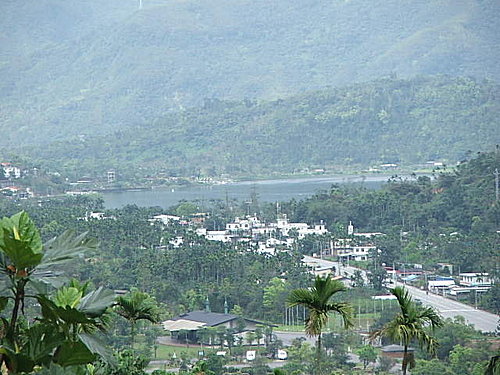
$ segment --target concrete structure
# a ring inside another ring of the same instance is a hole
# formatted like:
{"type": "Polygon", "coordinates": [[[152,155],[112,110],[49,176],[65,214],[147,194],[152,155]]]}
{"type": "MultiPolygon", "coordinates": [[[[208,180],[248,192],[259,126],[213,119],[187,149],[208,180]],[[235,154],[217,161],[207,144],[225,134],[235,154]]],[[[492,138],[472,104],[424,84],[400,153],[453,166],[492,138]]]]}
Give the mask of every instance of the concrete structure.
{"type": "Polygon", "coordinates": [[[156,215],[152,217],[154,218],[149,219],[149,223],[150,221],[153,225],[154,222],[159,222],[165,225],[168,225],[174,222],[178,222],[180,221],[180,217],[179,216],[171,215],[166,215],[162,214],[160,215],[156,215]]]}
{"type": "Polygon", "coordinates": [[[253,331],[259,326],[263,326],[277,327],[274,325],[251,319],[241,317],[233,314],[223,313],[215,313],[208,311],[193,311],[178,316],[161,323],[164,329],[171,332],[172,338],[176,339],[180,341],[199,342],[201,339],[197,333],[204,328],[223,327],[238,330],[241,332],[248,331],[253,331]]]}
{"type": "Polygon", "coordinates": [[[334,247],[334,255],[338,256],[342,260],[365,261],[369,259],[371,252],[376,250],[376,247],[373,245],[363,245],[359,246],[355,245],[351,245],[350,243],[345,244],[341,244],[337,243],[334,247]]]}
{"type": "Polygon", "coordinates": [[[3,169],[5,179],[6,178],[13,179],[17,179],[21,177],[21,169],[9,163],[3,162],[5,163],[0,163],[0,164],[3,169]]]}
{"type": "MultiPolygon", "coordinates": [[[[388,345],[381,348],[382,354],[382,356],[397,359],[402,359],[404,355],[404,347],[400,345],[388,345]]],[[[411,347],[408,347],[407,352],[413,355],[415,349],[411,347]]]]}
{"type": "Polygon", "coordinates": [[[433,292],[436,293],[441,294],[448,293],[448,292],[452,287],[456,286],[455,281],[451,278],[442,278],[444,279],[430,280],[428,282],[428,289],[433,292]]]}
{"type": "Polygon", "coordinates": [[[488,273],[461,273],[459,274],[460,280],[460,282],[459,282],[461,286],[470,287],[490,287],[492,284],[488,273]]]}
{"type": "Polygon", "coordinates": [[[284,236],[289,236],[291,231],[296,231],[299,239],[303,239],[306,235],[323,235],[329,232],[322,220],[319,224],[310,227],[307,223],[295,223],[289,222],[286,214],[282,214],[278,217],[276,226],[284,236]]]}

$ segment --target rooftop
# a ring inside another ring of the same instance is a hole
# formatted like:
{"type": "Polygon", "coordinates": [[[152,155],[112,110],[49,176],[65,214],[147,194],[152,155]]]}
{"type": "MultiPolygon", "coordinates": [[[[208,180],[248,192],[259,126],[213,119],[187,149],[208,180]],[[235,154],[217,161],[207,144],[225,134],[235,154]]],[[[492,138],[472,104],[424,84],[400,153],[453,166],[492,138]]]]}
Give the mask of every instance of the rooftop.
{"type": "Polygon", "coordinates": [[[238,318],[238,315],[219,313],[210,312],[202,311],[193,311],[181,315],[171,320],[188,320],[198,322],[205,323],[206,326],[215,326],[238,318]]]}

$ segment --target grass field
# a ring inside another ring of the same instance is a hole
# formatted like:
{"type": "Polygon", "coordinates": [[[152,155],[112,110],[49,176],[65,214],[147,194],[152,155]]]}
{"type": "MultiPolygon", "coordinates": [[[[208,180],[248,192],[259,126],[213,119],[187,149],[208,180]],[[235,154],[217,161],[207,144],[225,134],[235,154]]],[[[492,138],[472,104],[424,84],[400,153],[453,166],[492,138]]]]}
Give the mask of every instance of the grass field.
{"type": "Polygon", "coordinates": [[[177,358],[182,358],[180,357],[186,356],[191,358],[193,357],[197,357],[200,350],[204,350],[205,353],[213,351],[212,349],[208,348],[204,348],[202,349],[198,347],[182,347],[163,345],[158,345],[157,354],[156,358],[153,358],[153,360],[162,360],[171,359],[173,354],[175,353],[177,358]]]}
{"type": "MultiPolygon", "coordinates": [[[[355,329],[366,329],[367,324],[369,328],[373,323],[379,316],[379,313],[367,313],[363,314],[357,314],[352,319],[355,329]]],[[[343,323],[341,319],[338,315],[332,314],[324,331],[337,331],[343,329],[343,323]]],[[[274,329],[275,331],[288,332],[304,332],[304,325],[280,325],[274,329]]]]}

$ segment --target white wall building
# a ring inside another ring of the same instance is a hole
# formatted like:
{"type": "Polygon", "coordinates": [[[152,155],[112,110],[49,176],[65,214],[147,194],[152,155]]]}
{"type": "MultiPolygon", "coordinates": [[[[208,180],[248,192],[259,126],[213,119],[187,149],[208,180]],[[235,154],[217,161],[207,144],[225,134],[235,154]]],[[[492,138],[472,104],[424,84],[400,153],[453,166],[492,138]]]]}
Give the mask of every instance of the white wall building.
{"type": "Polygon", "coordinates": [[[161,214],[162,215],[157,215],[153,216],[153,218],[148,220],[152,223],[157,222],[159,222],[165,225],[168,225],[173,222],[179,222],[181,217],[173,215],[169,215],[161,214]]]}
{"type": "Polygon", "coordinates": [[[13,164],[7,163],[0,163],[1,166],[3,167],[4,175],[7,178],[13,178],[17,179],[21,177],[21,169],[12,165],[13,164]]]}
{"type": "Polygon", "coordinates": [[[307,223],[293,223],[289,222],[286,214],[283,214],[278,217],[277,222],[277,227],[281,232],[285,236],[289,236],[290,231],[294,230],[297,231],[299,239],[303,239],[307,235],[322,235],[328,233],[325,225],[321,220],[321,223],[310,228],[307,223]]]}
{"type": "Polygon", "coordinates": [[[357,261],[365,261],[369,259],[372,251],[376,250],[376,246],[372,245],[358,246],[348,244],[342,247],[335,247],[336,255],[340,258],[357,261]]]}
{"type": "Polygon", "coordinates": [[[461,286],[472,287],[487,287],[492,285],[492,282],[490,278],[488,273],[461,273],[459,274],[460,280],[460,284],[461,286]]]}

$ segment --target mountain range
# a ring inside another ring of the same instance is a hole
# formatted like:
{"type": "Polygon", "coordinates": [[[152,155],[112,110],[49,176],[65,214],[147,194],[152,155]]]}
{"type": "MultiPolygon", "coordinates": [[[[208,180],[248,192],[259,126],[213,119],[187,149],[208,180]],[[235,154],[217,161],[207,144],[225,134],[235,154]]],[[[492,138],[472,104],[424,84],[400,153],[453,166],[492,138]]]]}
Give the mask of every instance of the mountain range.
{"type": "Polygon", "coordinates": [[[207,100],[270,101],[303,95],[308,91],[348,86],[385,77],[405,79],[423,75],[443,74],[499,82],[500,3],[496,0],[303,0],[298,2],[252,0],[144,0],[140,10],[138,0],[24,0],[3,0],[0,5],[0,147],[13,147],[17,145],[45,144],[77,137],[95,137],[151,124],[173,112],[190,111],[207,100]]]}
{"type": "Polygon", "coordinates": [[[381,164],[413,165],[431,160],[449,164],[468,158],[471,152],[491,149],[500,142],[500,85],[491,81],[445,76],[427,76],[408,79],[387,78],[340,88],[333,88],[299,94],[288,98],[269,101],[243,100],[238,101],[206,100],[202,106],[167,114],[146,125],[131,126],[107,135],[91,136],[79,136],[45,145],[29,145],[17,148],[19,152],[41,162],[52,170],[64,172],[76,178],[82,175],[102,176],[109,169],[113,168],[122,176],[133,177],[158,174],[215,176],[226,174],[233,176],[269,175],[275,172],[286,173],[308,169],[326,169],[330,172],[381,164]]]}

